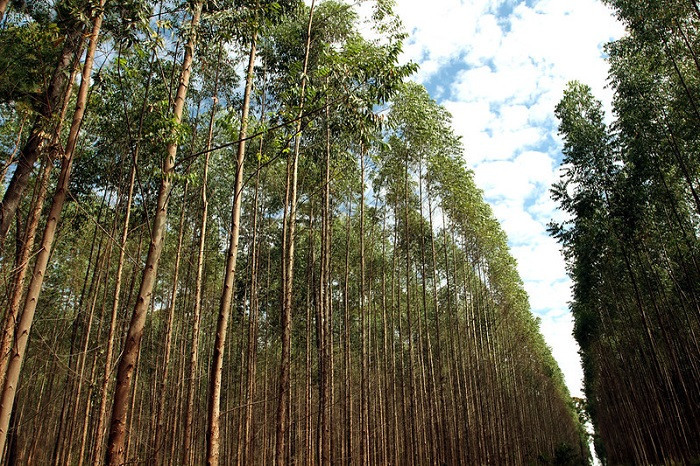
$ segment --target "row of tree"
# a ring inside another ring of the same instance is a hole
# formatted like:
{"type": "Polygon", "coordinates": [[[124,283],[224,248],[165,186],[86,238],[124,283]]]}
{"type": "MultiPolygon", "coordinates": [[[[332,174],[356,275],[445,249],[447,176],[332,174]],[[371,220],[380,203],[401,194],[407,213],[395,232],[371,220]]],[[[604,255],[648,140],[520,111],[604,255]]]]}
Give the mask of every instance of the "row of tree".
{"type": "Polygon", "coordinates": [[[450,128],[450,116],[418,85],[404,82],[416,67],[398,63],[404,36],[387,0],[373,3],[370,23],[362,23],[350,4],[328,0],[320,4],[261,0],[171,2],[62,0],[54,2],[18,2],[5,11],[0,36],[0,138],[7,186],[0,209],[4,307],[0,415],[0,446],[7,464],[84,464],[144,462],[151,464],[331,464],[588,463],[586,438],[557,366],[538,329],[504,235],[466,169],[459,141],[450,128]],[[362,37],[360,28],[371,29],[372,40],[362,37]]]}
{"type": "Polygon", "coordinates": [[[664,2],[609,0],[619,19],[627,26],[628,35],[609,45],[610,83],[615,92],[613,104],[616,119],[609,125],[605,122],[602,106],[583,83],[571,83],[557,109],[565,144],[563,178],[553,189],[553,195],[572,220],[552,227],[552,232],[563,244],[574,286],[575,335],[581,347],[588,407],[598,434],[597,452],[612,464],[693,463],[700,459],[700,160],[697,155],[700,145],[700,12],[696,1],[681,0],[664,2]]]}

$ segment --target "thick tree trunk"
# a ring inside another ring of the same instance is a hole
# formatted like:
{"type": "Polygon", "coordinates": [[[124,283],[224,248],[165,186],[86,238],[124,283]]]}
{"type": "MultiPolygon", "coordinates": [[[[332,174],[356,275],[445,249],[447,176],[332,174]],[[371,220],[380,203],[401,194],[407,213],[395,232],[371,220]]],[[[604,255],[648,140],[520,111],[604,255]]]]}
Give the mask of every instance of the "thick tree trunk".
{"type": "MultiPolygon", "coordinates": [[[[131,390],[132,378],[136,364],[146,319],[146,315],[151,299],[164,239],[168,202],[170,194],[176,154],[178,147],[176,142],[171,142],[167,148],[167,154],[163,163],[163,171],[158,197],[156,214],[153,220],[149,249],[137,300],[134,309],[122,355],[119,362],[108,444],[107,463],[111,465],[123,464],[126,460],[125,442],[126,438],[126,425],[129,395],[131,390]]],[[[193,5],[193,13],[191,21],[191,32],[185,51],[178,88],[176,95],[173,116],[176,124],[181,123],[191,73],[195,45],[197,38],[196,32],[200,19],[203,1],[199,1],[193,5]]]]}

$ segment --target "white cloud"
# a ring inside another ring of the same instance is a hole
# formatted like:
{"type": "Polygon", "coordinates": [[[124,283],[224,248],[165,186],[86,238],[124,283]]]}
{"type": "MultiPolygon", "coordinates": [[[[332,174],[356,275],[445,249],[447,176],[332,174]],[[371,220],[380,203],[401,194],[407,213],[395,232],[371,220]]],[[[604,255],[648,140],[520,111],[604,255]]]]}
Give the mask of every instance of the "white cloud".
{"type": "Polygon", "coordinates": [[[541,316],[542,320],[540,328],[548,344],[552,349],[553,354],[563,372],[566,383],[572,396],[583,397],[582,386],[583,372],[581,366],[580,356],[577,351],[577,347],[571,344],[571,334],[573,330],[573,319],[570,313],[566,313],[557,315],[557,311],[541,316]]]}
{"type": "MultiPolygon", "coordinates": [[[[536,240],[527,245],[515,246],[512,249],[513,254],[518,261],[520,272],[526,281],[535,281],[544,285],[537,289],[529,290],[533,309],[540,311],[545,311],[554,306],[542,306],[535,303],[540,302],[551,302],[551,290],[557,287],[557,283],[566,283],[565,290],[569,288],[565,273],[565,266],[557,244],[550,238],[539,236],[536,240]]],[[[559,302],[559,306],[565,306],[569,296],[563,301],[559,302]]],[[[561,287],[557,289],[561,291],[561,287]]]]}
{"type": "Polygon", "coordinates": [[[576,345],[571,335],[573,322],[566,303],[570,300],[570,284],[557,243],[545,231],[551,218],[561,222],[563,217],[549,197],[548,188],[558,177],[558,163],[561,144],[553,112],[567,82],[574,79],[587,83],[609,109],[612,91],[606,89],[607,65],[602,57],[604,44],[622,35],[623,28],[599,0],[537,0],[533,3],[517,2],[508,18],[498,16],[499,8],[510,9],[506,0],[436,0],[427,7],[424,1],[398,0],[397,9],[410,35],[404,56],[421,64],[420,81],[440,86],[442,103],[453,114],[455,131],[463,137],[468,162],[475,172],[475,178],[509,237],[533,310],[542,317],[542,331],[563,371],[572,394],[580,395],[582,373],[576,345]]]}
{"type": "Polygon", "coordinates": [[[474,0],[470,1],[452,0],[442,0],[433,2],[428,6],[423,0],[398,0],[396,10],[403,21],[410,36],[405,46],[407,58],[417,62],[434,61],[443,64],[457,57],[464,51],[472,47],[476,42],[472,40],[477,32],[490,33],[493,28],[487,23],[480,23],[479,19],[501,2],[497,0],[474,0]]]}

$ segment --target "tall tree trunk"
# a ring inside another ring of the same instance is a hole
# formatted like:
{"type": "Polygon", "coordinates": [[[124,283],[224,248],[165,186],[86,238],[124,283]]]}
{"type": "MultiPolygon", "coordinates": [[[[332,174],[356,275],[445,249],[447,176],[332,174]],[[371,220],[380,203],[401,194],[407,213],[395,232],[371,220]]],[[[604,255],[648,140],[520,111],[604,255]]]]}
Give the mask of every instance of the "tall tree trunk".
{"type": "MultiPolygon", "coordinates": [[[[131,390],[131,382],[137,359],[146,319],[146,315],[151,299],[164,239],[168,202],[172,185],[172,179],[178,146],[176,142],[170,142],[167,148],[167,154],[163,162],[162,178],[158,196],[156,215],[153,220],[149,249],[137,300],[134,309],[122,355],[119,362],[114,400],[110,424],[107,457],[108,464],[113,465],[123,464],[126,459],[125,455],[126,425],[129,394],[131,390]]],[[[191,34],[185,48],[185,55],[182,63],[180,80],[176,96],[173,117],[176,124],[181,123],[190,78],[199,22],[203,4],[201,0],[193,4],[193,13],[191,21],[191,34]]]]}
{"type": "Polygon", "coordinates": [[[239,141],[237,155],[236,178],[234,189],[234,197],[231,229],[229,233],[229,244],[224,282],[217,323],[209,387],[209,397],[207,423],[207,464],[211,466],[219,465],[220,447],[220,403],[223,365],[228,323],[233,296],[239,242],[240,222],[240,214],[242,201],[245,154],[250,98],[252,90],[257,35],[254,34],[250,50],[239,135],[239,141]]]}
{"type": "Polygon", "coordinates": [[[33,251],[39,222],[48,190],[54,158],[58,157],[60,135],[69,105],[73,89],[72,85],[79,69],[79,60],[77,55],[74,60],[74,65],[63,96],[63,102],[58,123],[54,131],[51,143],[51,150],[44,162],[44,166],[38,178],[38,191],[33,202],[26,224],[22,247],[15,265],[10,303],[4,317],[4,322],[2,338],[0,342],[0,387],[4,386],[8,360],[12,343],[14,339],[17,315],[24,292],[24,282],[29,265],[31,255],[33,251]]]}
{"type": "MultiPolygon", "coordinates": [[[[251,297],[249,315],[248,341],[247,356],[246,395],[244,401],[245,406],[244,425],[243,431],[244,435],[244,447],[242,452],[243,456],[241,463],[247,463],[252,464],[253,460],[252,452],[254,452],[254,438],[252,430],[257,371],[258,321],[259,317],[258,272],[259,265],[258,228],[260,185],[260,165],[259,161],[256,173],[255,193],[253,204],[252,248],[251,255],[252,261],[250,275],[250,290],[251,297]]],[[[262,139],[260,145],[262,150],[262,139]]]]}
{"type": "Polygon", "coordinates": [[[126,257],[126,251],[136,174],[136,166],[138,162],[138,145],[133,155],[130,171],[128,190],[125,206],[126,210],[119,245],[119,252],[117,268],[115,276],[115,282],[114,295],[110,317],[110,323],[107,338],[107,345],[105,353],[105,364],[101,382],[100,395],[100,404],[98,409],[96,422],[92,464],[96,466],[102,462],[102,446],[104,434],[104,427],[109,387],[109,381],[111,376],[117,320],[120,304],[122,278],[124,265],[126,257]]]}
{"type": "Polygon", "coordinates": [[[288,412],[288,402],[290,391],[291,321],[294,255],[296,211],[297,205],[297,180],[298,162],[300,150],[302,118],[304,108],[311,40],[311,28],[313,19],[315,0],[311,1],[307,31],[306,49],[302,74],[299,110],[297,118],[295,145],[291,162],[288,166],[287,184],[290,195],[284,211],[289,205],[289,214],[283,223],[284,232],[283,247],[286,253],[283,260],[282,315],[282,343],[278,405],[276,423],[275,463],[279,466],[286,464],[285,451],[287,436],[288,412]]]}
{"type": "Polygon", "coordinates": [[[320,356],[323,370],[321,380],[322,386],[319,391],[322,421],[318,427],[321,433],[321,464],[331,464],[332,446],[332,401],[331,393],[333,384],[332,373],[332,358],[333,354],[332,339],[332,318],[330,288],[330,258],[331,226],[330,197],[330,162],[331,150],[330,117],[330,107],[326,105],[326,142],[324,162],[323,200],[322,215],[321,262],[319,288],[319,299],[318,303],[322,341],[320,356]]]}
{"type": "Polygon", "coordinates": [[[80,87],[77,98],[76,105],[62,163],[61,170],[44,231],[40,250],[37,256],[32,278],[28,288],[24,309],[17,327],[15,344],[8,365],[7,373],[0,402],[0,451],[4,450],[19,377],[37,304],[53,244],[56,230],[67,194],[74,155],[79,133],[86,107],[92,69],[103,17],[103,9],[106,0],[100,0],[90,36],[90,43],[83,68],[80,87]]]}
{"type": "MultiPolygon", "coordinates": [[[[187,385],[187,398],[184,428],[183,453],[182,464],[190,464],[191,456],[192,427],[194,407],[195,384],[199,361],[199,339],[202,302],[205,250],[208,221],[208,186],[209,166],[215,118],[218,105],[218,99],[219,69],[217,65],[213,101],[208,129],[205,158],[203,170],[201,191],[202,209],[199,232],[199,239],[195,285],[195,291],[192,320],[191,346],[189,362],[189,375],[187,385]]],[[[221,62],[221,45],[219,45],[217,64],[221,62]]]]}
{"type": "Polygon", "coordinates": [[[352,436],[353,428],[353,410],[351,381],[352,361],[350,335],[349,281],[350,269],[349,265],[352,209],[352,203],[348,201],[348,206],[346,218],[345,264],[344,269],[343,292],[343,326],[344,330],[343,341],[344,363],[344,416],[345,428],[344,430],[345,440],[343,444],[344,462],[348,464],[352,464],[353,458],[353,440],[352,436]]]}
{"type": "MultiPolygon", "coordinates": [[[[163,439],[164,433],[163,420],[168,386],[169,372],[169,368],[172,350],[173,332],[173,325],[179,286],[179,276],[182,253],[182,246],[185,227],[185,215],[187,208],[187,197],[189,184],[186,180],[183,194],[178,231],[178,238],[176,250],[175,264],[173,273],[171,294],[168,308],[168,314],[166,322],[163,360],[161,365],[160,382],[160,387],[157,394],[158,398],[156,412],[154,445],[153,446],[155,454],[155,465],[161,465],[163,456],[163,439]]],[[[194,147],[196,131],[194,131],[192,143],[194,147]]]]}
{"type": "Polygon", "coordinates": [[[368,319],[366,305],[365,274],[365,244],[364,240],[365,230],[364,214],[365,210],[365,150],[363,145],[360,151],[360,207],[359,211],[360,219],[360,236],[359,240],[360,248],[360,298],[361,356],[361,424],[360,457],[361,464],[370,464],[369,402],[368,347],[367,329],[368,319]]]}
{"type": "MultiPolygon", "coordinates": [[[[256,390],[258,347],[258,337],[260,298],[258,294],[259,286],[260,249],[262,242],[258,240],[258,225],[259,217],[263,216],[263,209],[258,207],[260,203],[260,179],[261,163],[263,152],[263,136],[261,135],[258,148],[258,163],[256,173],[253,226],[251,280],[251,308],[252,318],[249,329],[248,365],[247,388],[244,431],[245,437],[244,462],[252,465],[256,457],[255,452],[255,440],[253,434],[253,425],[254,401],[256,390]]],[[[260,121],[264,125],[266,106],[266,74],[264,70],[260,114],[260,121]]],[[[264,393],[265,399],[268,393],[264,393]]],[[[266,444],[263,442],[263,450],[266,444]]]]}

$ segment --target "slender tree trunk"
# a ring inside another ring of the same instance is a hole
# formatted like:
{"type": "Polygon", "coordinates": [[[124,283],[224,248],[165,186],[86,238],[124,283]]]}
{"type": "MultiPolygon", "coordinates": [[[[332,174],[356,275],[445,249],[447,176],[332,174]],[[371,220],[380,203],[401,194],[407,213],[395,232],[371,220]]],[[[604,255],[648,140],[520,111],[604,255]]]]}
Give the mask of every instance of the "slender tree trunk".
{"type": "Polygon", "coordinates": [[[435,342],[435,363],[434,370],[437,374],[434,381],[436,386],[438,411],[439,425],[440,438],[439,442],[442,453],[442,459],[446,462],[450,462],[451,441],[447,428],[447,416],[444,392],[444,374],[442,365],[440,315],[440,309],[438,297],[437,260],[435,241],[435,233],[433,221],[433,214],[430,191],[428,190],[427,196],[428,200],[428,208],[431,248],[431,272],[433,299],[435,342]]]}
{"type": "MultiPolygon", "coordinates": [[[[322,447],[322,431],[320,427],[324,421],[326,399],[323,399],[324,369],[322,356],[324,340],[320,300],[317,300],[317,295],[315,287],[315,270],[316,260],[314,238],[315,227],[314,204],[311,200],[309,207],[308,247],[306,273],[306,314],[305,319],[306,323],[305,360],[305,373],[303,429],[304,433],[304,454],[307,465],[318,464],[323,456],[322,447]],[[317,423],[319,427],[316,431],[316,451],[313,447],[313,417],[311,413],[313,393],[312,382],[312,353],[311,349],[312,331],[312,310],[313,306],[317,306],[317,313],[314,320],[316,325],[315,331],[318,360],[318,373],[319,399],[317,413],[317,423]]],[[[319,294],[323,293],[319,289],[319,294]]]]}
{"type": "MultiPolygon", "coordinates": [[[[99,357],[99,353],[96,351],[93,357],[90,381],[86,398],[86,407],[83,422],[83,431],[81,439],[81,445],[78,460],[78,466],[82,466],[85,461],[88,434],[92,410],[94,389],[97,385],[96,375],[99,357]]],[[[110,241],[107,253],[107,263],[105,269],[104,281],[105,281],[99,320],[100,323],[104,321],[104,317],[108,291],[108,280],[113,246],[114,242],[110,241]]],[[[112,237],[116,231],[118,224],[118,217],[115,216],[111,233],[112,237]]],[[[102,332],[102,326],[99,326],[96,341],[99,343],[102,332]]]]}
{"type": "Polygon", "coordinates": [[[346,233],[345,256],[344,278],[343,285],[343,301],[344,321],[343,325],[344,331],[343,345],[344,357],[344,403],[345,431],[344,453],[345,463],[352,464],[353,458],[353,411],[351,378],[352,366],[352,359],[350,341],[350,319],[349,296],[349,268],[351,227],[352,209],[352,204],[348,201],[348,208],[346,218],[346,233]]]}
{"type": "MultiPolygon", "coordinates": [[[[178,237],[172,283],[172,286],[165,332],[164,353],[161,367],[160,382],[160,387],[158,391],[158,398],[156,411],[155,434],[154,442],[155,464],[158,465],[162,463],[163,453],[163,437],[164,433],[163,420],[168,386],[169,370],[172,348],[173,325],[179,285],[179,276],[182,252],[182,245],[185,227],[185,215],[187,208],[187,197],[189,184],[186,180],[183,195],[178,232],[178,237]]],[[[194,135],[192,143],[194,146],[195,140],[194,135]]]]}
{"type": "Polygon", "coordinates": [[[388,361],[391,354],[389,350],[389,330],[387,314],[387,278],[386,274],[387,256],[387,240],[386,236],[387,232],[387,205],[383,206],[382,233],[381,237],[382,249],[381,295],[381,311],[382,317],[381,321],[382,335],[382,353],[381,357],[382,365],[382,382],[381,389],[384,394],[384,402],[382,406],[382,418],[383,422],[382,427],[383,449],[383,461],[390,464],[394,462],[394,456],[395,446],[389,447],[390,434],[392,425],[390,420],[392,410],[389,404],[390,382],[390,373],[391,369],[388,361]]]}
{"type": "Polygon", "coordinates": [[[330,116],[330,108],[326,105],[326,144],[324,162],[323,202],[322,215],[321,266],[319,288],[319,315],[321,322],[320,328],[323,341],[321,354],[323,371],[322,378],[322,388],[319,394],[321,398],[322,421],[319,427],[322,439],[321,444],[321,464],[331,464],[332,446],[332,406],[333,402],[331,394],[333,384],[332,373],[332,358],[333,354],[332,339],[332,321],[330,286],[330,261],[331,223],[330,200],[330,171],[331,139],[329,122],[330,116]]]}
{"type": "Polygon", "coordinates": [[[227,330],[235,283],[236,264],[238,252],[245,154],[250,99],[253,83],[253,75],[256,52],[256,35],[254,35],[250,50],[239,137],[236,172],[236,180],[234,188],[234,198],[231,229],[229,233],[229,243],[223,289],[217,323],[213,357],[210,376],[208,413],[207,420],[207,464],[211,466],[219,465],[220,447],[220,406],[222,375],[227,330]]]}
{"type": "MultiPolygon", "coordinates": [[[[259,307],[258,286],[259,250],[258,245],[258,227],[260,187],[260,163],[259,161],[256,173],[255,195],[253,204],[252,249],[251,282],[250,287],[251,291],[250,316],[249,320],[247,366],[245,407],[244,434],[244,446],[242,463],[252,463],[254,448],[254,439],[252,430],[257,371],[257,352],[259,307]]],[[[262,150],[262,139],[260,145],[262,150]]]]}
{"type": "MultiPolygon", "coordinates": [[[[31,255],[34,249],[36,234],[47,193],[54,159],[58,156],[58,150],[60,135],[68,108],[75,78],[79,69],[79,59],[75,56],[74,65],[63,96],[63,102],[60,114],[60,118],[51,141],[51,151],[44,162],[44,166],[38,179],[38,191],[34,200],[31,211],[27,220],[22,245],[15,268],[10,303],[4,317],[4,322],[2,338],[0,342],[0,387],[4,386],[8,360],[12,343],[15,335],[16,319],[24,292],[24,282],[29,265],[31,255]]],[[[82,43],[78,48],[82,49],[82,43]]]]}
{"type": "MultiPolygon", "coordinates": [[[[168,202],[170,194],[176,154],[178,147],[176,142],[171,142],[167,148],[167,154],[163,162],[163,170],[161,184],[159,190],[156,215],[153,220],[150,243],[138,296],[129,327],[123,353],[118,366],[116,388],[110,424],[110,433],[108,442],[107,461],[110,465],[124,464],[125,460],[126,425],[129,394],[131,390],[131,381],[137,360],[146,319],[146,315],[151,299],[164,239],[168,202]]],[[[175,100],[173,118],[178,125],[181,121],[192,68],[194,49],[197,37],[196,31],[199,23],[203,2],[199,1],[193,5],[193,15],[191,21],[191,32],[185,51],[180,80],[175,100]]]]}
{"type": "MultiPolygon", "coordinates": [[[[73,405],[73,411],[70,417],[71,421],[68,425],[67,449],[64,463],[69,464],[73,464],[72,451],[73,453],[74,436],[78,431],[77,418],[78,420],[78,413],[81,403],[81,394],[85,380],[84,374],[94,319],[95,310],[100,292],[103,270],[103,265],[109,255],[110,249],[106,254],[101,252],[105,235],[101,232],[93,277],[91,286],[92,292],[92,296],[86,321],[82,348],[79,348],[77,364],[77,373],[73,375],[77,381],[77,386],[76,393],[73,405]]],[[[95,235],[97,235],[99,220],[95,227],[95,235]]],[[[106,199],[106,191],[103,200],[103,206],[106,199]]],[[[88,397],[86,404],[90,402],[88,397]]]]}
{"type": "Polygon", "coordinates": [[[291,163],[287,166],[291,171],[287,177],[290,195],[289,204],[289,214],[284,223],[286,241],[283,240],[283,247],[286,251],[283,265],[282,348],[279,387],[279,397],[276,424],[275,464],[279,466],[286,464],[285,452],[286,448],[288,416],[288,402],[290,391],[291,314],[293,302],[292,298],[294,255],[296,211],[297,207],[297,176],[301,137],[301,118],[303,114],[307,81],[307,76],[311,42],[311,27],[313,19],[315,0],[311,1],[307,31],[306,48],[301,83],[300,101],[296,131],[295,146],[291,163]]]}
{"type": "Polygon", "coordinates": [[[76,103],[76,107],[71,126],[56,190],[52,201],[43,236],[40,250],[37,256],[32,278],[29,286],[23,312],[17,327],[15,344],[8,365],[7,373],[0,402],[0,451],[4,451],[6,442],[11,413],[13,409],[17,385],[36,308],[53,244],[56,230],[67,194],[74,155],[80,128],[86,108],[91,73],[102,21],[104,4],[106,0],[100,0],[90,36],[90,43],[83,68],[80,87],[76,103]]]}
{"type": "Polygon", "coordinates": [[[365,194],[365,151],[363,146],[360,151],[360,216],[360,300],[361,354],[361,427],[360,458],[361,464],[370,464],[369,399],[368,350],[367,326],[368,320],[366,305],[365,274],[364,214],[365,194]]]}
{"type": "Polygon", "coordinates": [[[109,381],[111,377],[115,335],[120,302],[122,277],[126,254],[127,243],[135,182],[136,168],[138,152],[135,152],[131,165],[130,176],[126,205],[126,212],[119,247],[119,255],[115,280],[114,296],[107,339],[104,371],[102,375],[100,394],[100,404],[98,409],[93,448],[93,456],[92,465],[96,466],[102,462],[102,446],[104,434],[104,425],[109,387],[109,381]]]}
{"type": "MultiPolygon", "coordinates": [[[[208,221],[208,183],[209,165],[211,153],[210,151],[213,139],[213,131],[218,99],[217,95],[219,82],[218,77],[219,72],[217,67],[215,82],[214,101],[212,105],[207,137],[205,159],[202,178],[201,196],[202,202],[202,212],[199,231],[200,231],[199,240],[192,322],[191,346],[189,364],[189,374],[187,386],[187,398],[184,428],[183,455],[182,464],[190,464],[191,458],[192,427],[193,419],[195,386],[199,362],[199,339],[202,301],[204,269],[205,249],[208,221]]],[[[221,44],[219,50],[219,57],[217,62],[220,62],[221,54],[221,44]]]]}

